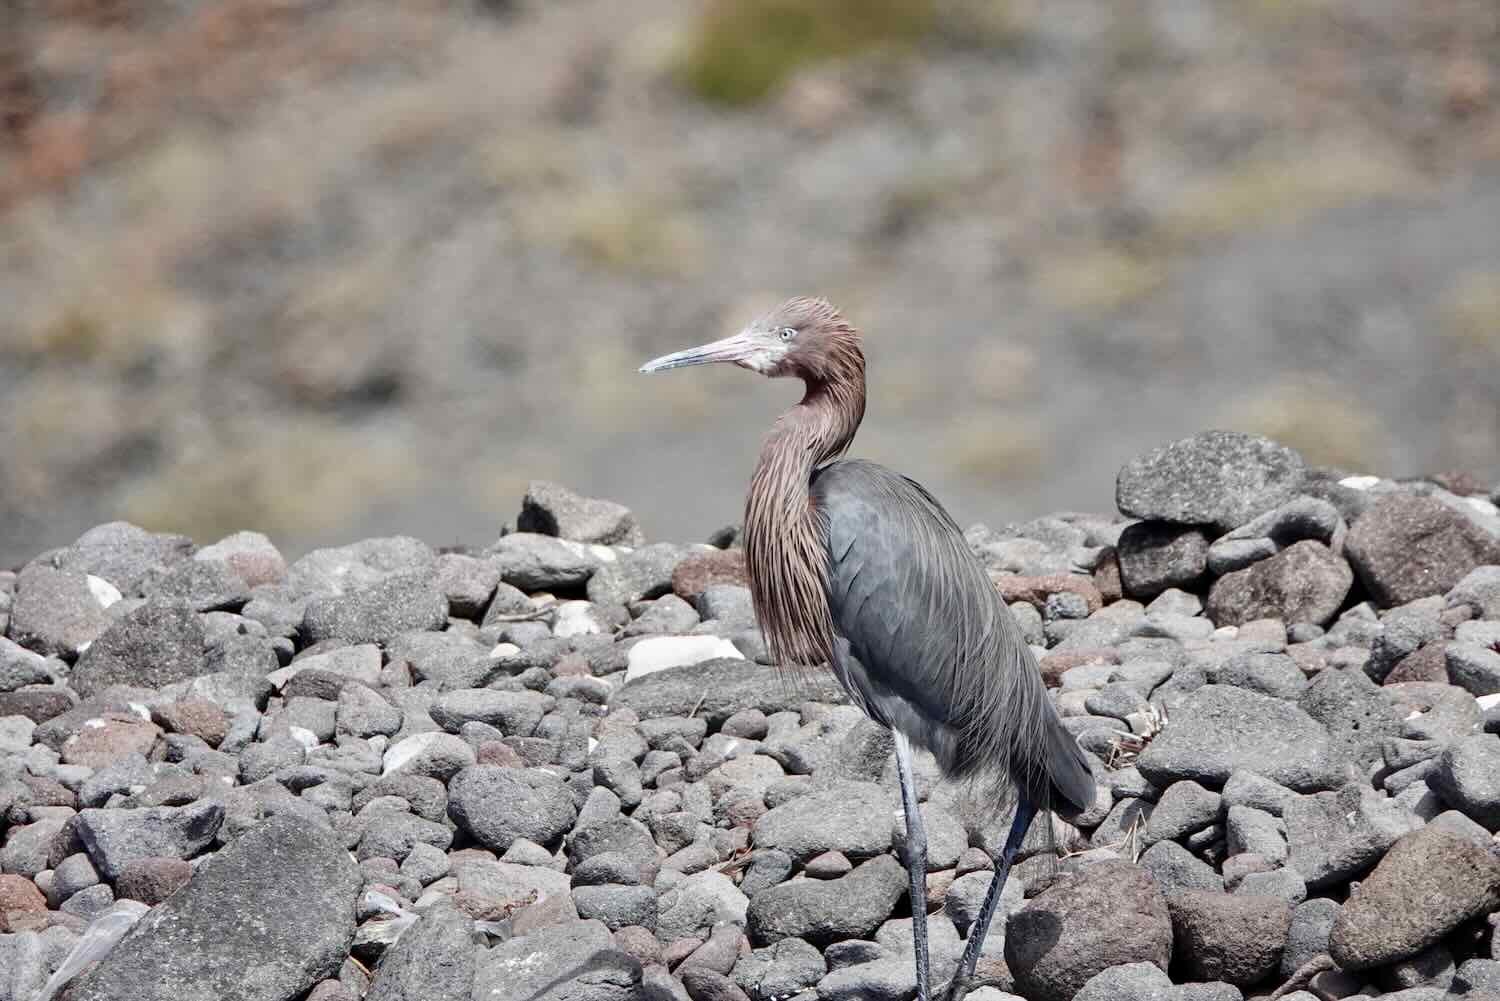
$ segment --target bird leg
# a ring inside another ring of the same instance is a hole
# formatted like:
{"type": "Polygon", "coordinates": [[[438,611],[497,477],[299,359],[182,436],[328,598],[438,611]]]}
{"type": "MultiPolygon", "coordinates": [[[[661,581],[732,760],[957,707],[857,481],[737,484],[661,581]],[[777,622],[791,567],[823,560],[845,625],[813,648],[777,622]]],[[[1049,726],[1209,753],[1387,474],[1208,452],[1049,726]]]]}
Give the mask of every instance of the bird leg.
{"type": "Polygon", "coordinates": [[[1014,860],[1020,849],[1036,811],[1034,806],[1024,795],[1019,797],[1011,827],[994,875],[988,889],[979,914],[970,929],[965,951],[946,993],[946,1001],[960,1001],[963,991],[974,972],[981,949],[1001,896],[1014,860]]]}
{"type": "Polygon", "coordinates": [[[898,731],[893,731],[906,825],[905,853],[908,872],[917,986],[917,1001],[929,1001],[929,955],[927,930],[926,897],[927,845],[924,823],[921,815],[911,758],[911,748],[908,739],[898,731]]]}

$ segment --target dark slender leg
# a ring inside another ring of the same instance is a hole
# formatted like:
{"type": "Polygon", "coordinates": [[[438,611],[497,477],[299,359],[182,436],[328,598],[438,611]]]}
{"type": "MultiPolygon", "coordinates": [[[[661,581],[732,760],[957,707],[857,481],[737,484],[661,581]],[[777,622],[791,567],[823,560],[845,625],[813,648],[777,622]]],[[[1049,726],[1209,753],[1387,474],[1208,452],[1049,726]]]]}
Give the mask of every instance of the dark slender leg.
{"type": "Polygon", "coordinates": [[[972,975],[1015,857],[1021,846],[1035,814],[1035,806],[1022,796],[1018,801],[1013,821],[1000,859],[978,916],[970,929],[965,951],[947,993],[947,1001],[961,1001],[962,993],[972,975]]]}
{"type": "Polygon", "coordinates": [[[926,897],[927,843],[912,766],[910,743],[901,733],[895,732],[895,750],[901,787],[906,826],[905,853],[909,879],[917,985],[917,1001],[929,1001],[929,956],[927,930],[926,897]]]}

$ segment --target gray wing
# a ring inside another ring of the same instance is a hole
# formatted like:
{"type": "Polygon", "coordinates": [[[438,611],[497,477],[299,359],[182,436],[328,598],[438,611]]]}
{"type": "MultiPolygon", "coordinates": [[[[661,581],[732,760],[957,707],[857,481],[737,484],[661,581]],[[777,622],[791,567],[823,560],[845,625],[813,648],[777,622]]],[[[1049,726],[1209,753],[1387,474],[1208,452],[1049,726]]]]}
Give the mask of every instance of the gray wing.
{"type": "Polygon", "coordinates": [[[834,664],[846,686],[872,717],[934,752],[950,773],[964,777],[989,772],[1018,783],[1035,805],[1084,808],[1093,800],[1094,783],[1085,758],[1047,700],[1040,673],[1016,623],[951,517],[918,483],[873,463],[854,460],[831,463],[815,473],[810,494],[825,526],[829,554],[828,597],[843,664],[834,664]]]}

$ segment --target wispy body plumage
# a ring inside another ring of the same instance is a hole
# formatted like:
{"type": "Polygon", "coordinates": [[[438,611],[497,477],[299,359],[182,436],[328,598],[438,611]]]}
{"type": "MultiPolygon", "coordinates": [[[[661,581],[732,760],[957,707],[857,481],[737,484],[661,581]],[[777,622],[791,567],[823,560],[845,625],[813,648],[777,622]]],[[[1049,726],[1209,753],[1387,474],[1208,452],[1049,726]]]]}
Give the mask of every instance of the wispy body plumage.
{"type": "MultiPolygon", "coordinates": [[[[1048,701],[1037,664],[1012,617],[952,518],[920,484],[869,461],[842,459],[865,412],[865,367],[859,334],[832,305],[821,299],[793,298],[730,338],[650,361],[641,371],[654,371],[707,362],[729,362],[771,377],[800,377],[807,387],[802,400],[777,420],[762,449],[746,499],[745,548],[753,603],[775,662],[792,668],[828,663],[856,705],[897,734],[896,749],[907,822],[912,901],[925,900],[925,840],[910,759],[911,743],[932,751],[947,776],[972,783],[985,807],[997,813],[1014,792],[1016,809],[1006,846],[948,997],[957,998],[972,970],[1005,878],[1035,813],[1055,810],[1069,817],[1089,807],[1096,789],[1086,759],[1048,701]]],[[[914,936],[920,1001],[928,998],[925,911],[914,907],[914,936]]]]}

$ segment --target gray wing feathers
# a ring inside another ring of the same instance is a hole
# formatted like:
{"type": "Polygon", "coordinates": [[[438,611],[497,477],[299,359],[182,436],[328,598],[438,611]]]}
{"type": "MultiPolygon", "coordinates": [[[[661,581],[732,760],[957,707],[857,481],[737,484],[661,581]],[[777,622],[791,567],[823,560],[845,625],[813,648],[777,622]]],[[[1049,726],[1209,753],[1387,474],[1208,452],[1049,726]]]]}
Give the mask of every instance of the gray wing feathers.
{"type": "Polygon", "coordinates": [[[831,463],[814,474],[811,497],[824,523],[829,554],[828,597],[834,625],[841,639],[836,651],[850,662],[834,667],[872,716],[934,752],[950,772],[966,777],[985,775],[1018,783],[1037,806],[1084,809],[1093,799],[1094,783],[1083,755],[1047,700],[1039,671],[1015,621],[949,515],[919,484],[874,463],[854,460],[831,463]]]}

